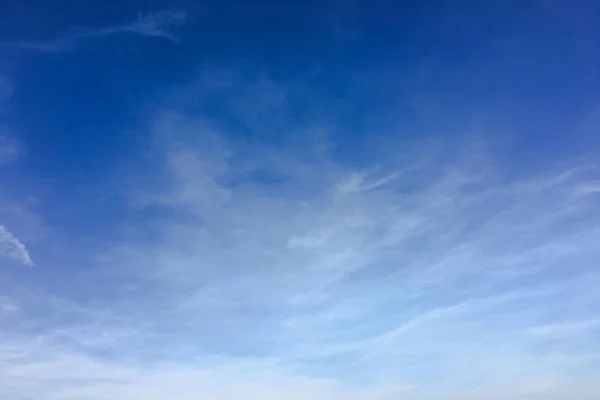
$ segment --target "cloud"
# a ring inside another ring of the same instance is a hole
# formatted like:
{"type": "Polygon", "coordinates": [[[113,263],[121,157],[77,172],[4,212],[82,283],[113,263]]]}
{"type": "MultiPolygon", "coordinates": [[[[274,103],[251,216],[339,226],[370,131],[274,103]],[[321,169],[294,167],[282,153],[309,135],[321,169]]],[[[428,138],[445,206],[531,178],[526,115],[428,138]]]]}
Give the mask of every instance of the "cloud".
{"type": "Polygon", "coordinates": [[[590,195],[600,193],[600,182],[596,181],[592,181],[582,185],[581,185],[575,189],[578,194],[585,195],[590,195]]]}
{"type": "Polygon", "coordinates": [[[182,24],[188,15],[183,11],[170,11],[143,15],[139,14],[135,21],[123,24],[101,28],[85,28],[79,29],[60,37],[51,40],[41,41],[22,41],[9,43],[5,43],[4,46],[20,48],[53,53],[71,50],[79,41],[86,39],[129,33],[144,36],[162,38],[175,42],[179,42],[179,38],[175,35],[169,32],[168,28],[182,24]]]}
{"type": "MultiPolygon", "coordinates": [[[[245,153],[248,149],[220,136],[203,117],[169,111],[158,115],[152,126],[156,137],[172,139],[157,142],[152,160],[163,160],[145,173],[152,177],[130,185],[134,209],[159,209],[171,216],[143,226],[160,237],[150,248],[134,239],[142,232],[131,231],[132,243],[120,242],[106,257],[106,266],[116,263],[133,267],[128,272],[170,292],[169,299],[178,304],[172,327],[184,336],[210,321],[210,327],[197,332],[194,337],[207,345],[202,351],[228,354],[262,351],[300,369],[329,376],[355,375],[389,384],[398,375],[418,384],[437,376],[440,381],[500,383],[517,379],[568,376],[570,372],[591,361],[580,356],[599,352],[589,335],[579,348],[561,348],[539,357],[523,355],[541,344],[523,333],[532,323],[561,319],[548,306],[569,299],[567,306],[575,316],[585,314],[583,295],[595,250],[596,218],[591,200],[573,191],[589,180],[583,168],[559,169],[516,180],[499,175],[482,154],[463,158],[460,153],[444,162],[424,156],[414,165],[398,165],[382,159],[381,176],[368,181],[369,174],[345,165],[313,156],[319,146],[304,148],[305,153],[245,153]],[[281,185],[273,187],[264,171],[277,175],[281,185]],[[578,265],[562,276],[565,265],[578,265]],[[289,160],[284,164],[274,164],[279,159],[289,160]],[[297,193],[296,188],[311,188],[297,193]]],[[[596,305],[599,299],[590,293],[588,301],[596,305]]]]}
{"type": "Polygon", "coordinates": [[[592,380],[581,382],[577,385],[561,380],[552,381],[541,379],[527,382],[516,381],[509,385],[485,385],[474,388],[417,386],[399,383],[375,387],[358,383],[349,383],[331,379],[301,376],[269,360],[241,361],[222,359],[213,361],[210,367],[199,365],[179,363],[145,366],[132,360],[125,362],[103,360],[81,353],[75,353],[58,346],[50,346],[3,336],[0,348],[0,361],[5,379],[0,386],[0,395],[11,397],[17,394],[24,399],[66,399],[121,400],[133,398],[148,400],[170,398],[180,400],[203,398],[208,400],[261,399],[304,399],[308,397],[320,400],[389,400],[496,399],[524,400],[529,399],[557,399],[574,398],[580,400],[594,399],[600,392],[600,387],[592,380]]]}
{"type": "Polygon", "coordinates": [[[34,265],[29,253],[24,244],[4,227],[3,225],[0,225],[0,255],[4,255],[23,264],[23,265],[32,266],[34,265]]]}
{"type": "MultiPolygon", "coordinates": [[[[39,399],[189,399],[201,397],[209,400],[298,398],[371,400],[500,399],[593,399],[600,391],[593,379],[599,371],[600,348],[593,329],[563,329],[561,335],[531,334],[573,322],[590,320],[600,303],[596,288],[599,214],[592,194],[579,190],[597,181],[598,164],[558,166],[549,161],[541,173],[529,166],[516,179],[482,149],[476,155],[463,136],[453,143],[445,137],[439,145],[447,156],[438,158],[434,147],[411,152],[418,161],[378,156],[376,169],[338,160],[329,142],[333,135],[320,125],[288,129],[298,135],[290,141],[248,143],[206,116],[191,112],[179,99],[155,110],[144,126],[149,142],[118,173],[117,189],[129,211],[114,237],[99,239],[98,248],[86,249],[85,268],[69,268],[69,281],[88,291],[74,293],[18,292],[18,322],[0,335],[0,396],[39,399]]],[[[268,103],[278,123],[264,122],[265,131],[284,123],[277,117],[293,104],[293,92],[281,89],[287,99],[268,103]]],[[[265,116],[248,108],[244,117],[258,131],[265,116]]],[[[238,110],[241,102],[235,98],[223,105],[238,110]]],[[[207,94],[200,83],[190,92],[207,94]]]]}
{"type": "Polygon", "coordinates": [[[373,173],[364,171],[363,172],[351,173],[340,181],[336,186],[337,190],[341,192],[354,192],[374,189],[394,180],[401,176],[403,172],[395,172],[383,177],[368,182],[367,179],[373,173]]]}
{"type": "Polygon", "coordinates": [[[45,349],[31,342],[28,348],[23,347],[26,343],[5,343],[1,348],[3,373],[7,378],[0,387],[0,394],[9,397],[17,393],[24,399],[66,399],[121,400],[133,398],[148,400],[169,398],[180,400],[188,400],[200,398],[211,400],[266,399],[304,399],[308,397],[319,400],[388,400],[497,399],[523,400],[528,399],[557,399],[574,398],[580,400],[594,400],[600,393],[600,387],[591,380],[577,385],[561,381],[552,382],[540,380],[526,384],[517,381],[511,386],[485,386],[474,389],[451,387],[445,389],[398,384],[374,388],[357,384],[350,384],[328,379],[303,377],[285,372],[270,363],[222,363],[206,368],[177,364],[149,367],[145,367],[131,363],[115,363],[108,361],[99,361],[85,355],[60,352],[59,348],[45,349]]]}
{"type": "Polygon", "coordinates": [[[600,328],[600,320],[596,319],[590,319],[588,320],[572,321],[561,323],[542,325],[527,329],[527,333],[531,335],[542,336],[549,336],[564,335],[571,336],[577,334],[589,333],[589,331],[600,328]]]}

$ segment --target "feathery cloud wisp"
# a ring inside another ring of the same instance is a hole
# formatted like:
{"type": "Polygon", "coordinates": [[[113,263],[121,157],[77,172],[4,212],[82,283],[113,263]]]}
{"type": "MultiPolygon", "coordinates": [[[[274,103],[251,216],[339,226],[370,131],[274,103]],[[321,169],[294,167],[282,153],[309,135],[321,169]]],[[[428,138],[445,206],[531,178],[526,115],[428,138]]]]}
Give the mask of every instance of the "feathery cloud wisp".
{"type": "MultiPolygon", "coordinates": [[[[38,399],[161,399],[177,392],[177,399],[311,398],[325,400],[551,399],[599,397],[600,389],[579,372],[598,373],[598,325],[572,321],[593,321],[600,298],[595,290],[598,228],[600,221],[594,192],[579,190],[597,182],[598,165],[587,168],[579,159],[567,172],[550,161],[543,172],[528,169],[522,177],[506,176],[486,155],[467,151],[441,159],[423,150],[413,162],[377,155],[378,176],[363,165],[344,165],[320,146],[249,146],[222,132],[204,116],[170,105],[157,109],[145,126],[151,139],[137,163],[119,174],[121,193],[131,208],[119,234],[106,238],[85,269],[69,268],[69,278],[90,289],[86,304],[65,293],[58,302],[49,297],[19,293],[20,311],[9,316],[24,322],[0,333],[0,397],[23,396],[38,399]]],[[[259,119],[250,108],[244,116],[255,122],[259,119]]],[[[448,138],[441,145],[454,149],[448,138]]],[[[286,108],[287,100],[272,105],[286,108]]]]}
{"type": "Polygon", "coordinates": [[[22,41],[7,43],[3,44],[6,46],[55,53],[71,50],[77,42],[87,38],[100,37],[126,33],[130,33],[142,36],[164,38],[177,43],[181,40],[174,34],[169,32],[168,28],[182,24],[188,16],[184,11],[170,11],[143,15],[139,14],[135,20],[128,23],[112,26],[100,28],[82,28],[54,39],[38,41],[22,41]]]}
{"type": "Polygon", "coordinates": [[[0,225],[0,255],[4,254],[10,258],[19,262],[24,265],[33,266],[34,264],[32,260],[28,251],[23,243],[2,225],[0,225]]]}

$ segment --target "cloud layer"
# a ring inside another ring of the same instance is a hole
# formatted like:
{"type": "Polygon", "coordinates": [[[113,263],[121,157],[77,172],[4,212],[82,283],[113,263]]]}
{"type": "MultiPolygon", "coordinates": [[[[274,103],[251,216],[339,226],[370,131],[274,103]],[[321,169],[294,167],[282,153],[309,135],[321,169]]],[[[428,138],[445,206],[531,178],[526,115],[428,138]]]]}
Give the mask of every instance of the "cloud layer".
{"type": "MultiPolygon", "coordinates": [[[[585,189],[596,185],[599,167],[592,158],[561,165],[549,163],[543,171],[530,169],[513,178],[482,146],[463,136],[458,144],[446,140],[404,151],[402,157],[382,158],[376,167],[357,167],[336,161],[330,137],[320,126],[308,130],[301,148],[295,142],[273,146],[238,141],[219,131],[211,119],[176,106],[158,108],[147,123],[146,155],[122,167],[119,185],[129,208],[118,238],[110,238],[105,249],[94,256],[96,267],[70,277],[86,287],[102,287],[86,294],[86,306],[59,295],[43,294],[43,302],[28,297],[10,317],[22,321],[14,331],[5,331],[2,338],[3,394],[48,399],[155,399],[178,393],[176,399],[293,398],[339,399],[538,398],[592,398],[600,393],[592,378],[599,370],[597,278],[598,232],[597,191],[585,189]],[[51,315],[55,317],[33,320],[28,315],[51,315]]],[[[21,243],[3,228],[3,243],[12,245],[11,256],[28,265],[32,261],[21,243]]],[[[285,113],[286,101],[277,106],[285,113]]]]}
{"type": "MultiPolygon", "coordinates": [[[[16,166],[11,162],[26,156],[22,142],[0,136],[0,164],[5,164],[0,191],[0,264],[33,265],[30,249],[39,268],[0,268],[0,398],[36,400],[281,399],[361,400],[600,399],[600,294],[597,289],[600,227],[600,160],[592,145],[577,154],[555,154],[534,140],[514,140],[495,132],[503,113],[495,108],[518,108],[503,91],[484,114],[469,109],[504,63],[474,61],[477,78],[462,86],[472,66],[459,68],[441,55],[443,73],[428,87],[426,67],[394,84],[400,74],[393,67],[352,74],[338,64],[377,59],[375,48],[344,58],[332,51],[336,62],[311,72],[305,83],[289,65],[279,74],[237,69],[202,72],[191,84],[147,97],[144,86],[160,71],[171,75],[185,59],[147,72],[139,83],[127,74],[146,63],[142,51],[128,59],[131,65],[96,85],[106,97],[91,99],[75,117],[68,102],[49,107],[47,121],[64,133],[50,146],[52,128],[31,152],[46,159],[16,166]],[[139,94],[147,108],[138,113],[101,107],[122,96],[131,105],[139,94]],[[74,130],[105,119],[128,131],[110,135],[101,123],[95,138],[74,130]],[[444,112],[428,96],[439,89],[444,112]],[[464,120],[478,120],[478,134],[472,134],[464,120]],[[412,123],[415,114],[425,115],[426,124],[412,123]],[[488,75],[480,71],[494,65],[488,75]]],[[[172,30],[187,19],[185,11],[142,15],[131,23],[72,31],[52,40],[14,42],[3,46],[59,54],[92,39],[127,33],[179,42],[172,30]]],[[[358,20],[351,36],[337,30],[336,46],[383,44],[378,33],[363,42],[358,20]]],[[[543,121],[558,139],[580,137],[568,122],[543,121]]],[[[542,123],[529,109],[515,119],[520,133],[542,123]]],[[[223,58],[218,37],[230,45],[236,29],[198,45],[203,51],[215,46],[223,58]]],[[[0,81],[0,101],[11,99],[13,82],[0,81]]],[[[503,56],[514,71],[512,45],[500,40],[503,56]]],[[[69,102],[88,95],[75,79],[69,102]]],[[[35,138],[40,125],[23,123],[25,137],[35,138]]],[[[14,96],[14,107],[27,109],[28,96],[14,96]]],[[[524,82],[515,92],[522,98],[533,89],[524,82]]],[[[67,75],[68,67],[58,62],[52,71],[67,75]]],[[[266,29],[256,27],[262,50],[266,29]]],[[[521,78],[506,74],[498,85],[521,78]]],[[[39,89],[20,85],[16,93],[39,89]]],[[[173,78],[157,77],[158,85],[173,78]]]]}

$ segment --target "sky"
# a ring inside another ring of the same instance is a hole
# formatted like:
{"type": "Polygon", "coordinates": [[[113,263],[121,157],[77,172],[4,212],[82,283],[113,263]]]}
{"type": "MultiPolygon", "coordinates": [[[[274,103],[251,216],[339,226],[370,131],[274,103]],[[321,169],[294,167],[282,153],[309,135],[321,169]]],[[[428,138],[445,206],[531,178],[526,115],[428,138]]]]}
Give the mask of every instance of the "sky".
{"type": "Polygon", "coordinates": [[[266,400],[285,399],[346,400],[588,400],[600,398],[600,145],[600,3],[592,0],[452,1],[170,1],[5,1],[0,2],[0,398],[19,400],[266,400]]]}

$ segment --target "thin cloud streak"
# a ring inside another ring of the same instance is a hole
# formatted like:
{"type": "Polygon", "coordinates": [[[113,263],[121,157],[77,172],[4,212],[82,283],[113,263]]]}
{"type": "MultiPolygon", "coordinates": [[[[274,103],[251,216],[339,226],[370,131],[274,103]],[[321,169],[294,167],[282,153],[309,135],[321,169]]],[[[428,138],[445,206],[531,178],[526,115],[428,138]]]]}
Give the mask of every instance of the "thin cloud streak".
{"type": "Polygon", "coordinates": [[[175,43],[179,43],[181,39],[169,31],[168,28],[179,25],[185,22],[187,15],[184,11],[170,11],[143,15],[139,14],[135,20],[129,23],[101,28],[83,28],[55,39],[44,41],[22,41],[10,43],[4,43],[3,46],[53,53],[58,53],[71,50],[78,42],[89,38],[109,36],[120,34],[129,33],[142,36],[162,38],[167,39],[175,43]]]}
{"type": "Polygon", "coordinates": [[[10,258],[19,262],[24,265],[30,266],[34,266],[34,264],[27,249],[23,243],[10,232],[2,225],[0,225],[0,255],[4,255],[10,258]]]}

